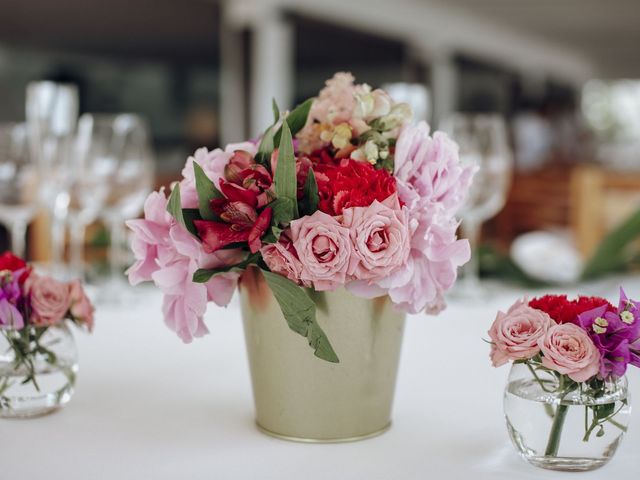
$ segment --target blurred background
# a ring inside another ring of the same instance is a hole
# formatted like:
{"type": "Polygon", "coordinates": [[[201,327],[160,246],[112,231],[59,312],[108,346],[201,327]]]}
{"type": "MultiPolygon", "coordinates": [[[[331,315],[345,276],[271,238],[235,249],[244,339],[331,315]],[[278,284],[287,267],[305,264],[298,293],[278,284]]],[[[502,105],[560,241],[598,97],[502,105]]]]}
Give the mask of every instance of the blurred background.
{"type": "Polygon", "coordinates": [[[374,0],[109,0],[0,0],[0,223],[0,251],[13,245],[33,260],[67,258],[78,267],[86,258],[93,267],[108,263],[110,237],[117,248],[110,250],[112,274],[127,263],[122,220],[141,213],[143,197],[152,189],[178,179],[186,157],[201,145],[211,148],[257,136],[271,121],[271,96],[285,109],[316,93],[335,71],[351,71],[358,81],[387,88],[396,99],[412,104],[416,118],[452,133],[460,143],[462,160],[481,167],[469,202],[461,213],[463,231],[481,252],[466,274],[474,282],[474,272],[527,283],[564,283],[637,267],[640,224],[640,20],[637,0],[397,0],[393,2],[374,0]],[[73,142],[84,160],[61,167],[51,159],[52,177],[30,175],[29,164],[52,148],[46,136],[55,131],[56,149],[63,148],[66,131],[36,108],[48,94],[47,87],[73,84],[66,107],[70,118],[80,116],[73,142]],[[55,180],[57,186],[43,192],[42,185],[55,180]]]}

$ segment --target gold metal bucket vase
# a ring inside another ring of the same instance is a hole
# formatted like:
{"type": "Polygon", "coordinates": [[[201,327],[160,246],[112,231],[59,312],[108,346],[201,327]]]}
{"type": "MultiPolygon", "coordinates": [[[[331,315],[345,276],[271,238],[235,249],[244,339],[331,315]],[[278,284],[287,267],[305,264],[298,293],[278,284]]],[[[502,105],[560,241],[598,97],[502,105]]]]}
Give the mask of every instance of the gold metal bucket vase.
{"type": "Polygon", "coordinates": [[[290,440],[310,442],[338,442],[360,440],[384,433],[389,427],[403,332],[405,314],[396,311],[387,296],[369,300],[357,297],[342,289],[321,294],[322,301],[316,312],[318,322],[328,337],[340,360],[337,364],[326,362],[314,356],[305,339],[290,330],[263,276],[253,268],[243,274],[240,287],[243,320],[256,409],[256,423],[261,430],[268,434],[290,440]]]}

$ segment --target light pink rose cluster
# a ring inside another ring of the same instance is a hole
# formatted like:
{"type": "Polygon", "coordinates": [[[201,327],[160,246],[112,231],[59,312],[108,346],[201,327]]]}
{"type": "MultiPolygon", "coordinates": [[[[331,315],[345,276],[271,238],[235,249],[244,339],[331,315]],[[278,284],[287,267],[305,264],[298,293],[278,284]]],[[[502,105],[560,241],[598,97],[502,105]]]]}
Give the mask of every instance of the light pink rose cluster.
{"type": "Polygon", "coordinates": [[[557,324],[547,313],[529,306],[526,300],[519,300],[505,313],[499,312],[488,333],[491,340],[491,361],[496,368],[510,361],[528,360],[540,355],[542,366],[567,376],[576,382],[584,382],[598,374],[600,366],[600,352],[584,329],[572,323],[557,324]]]}
{"type": "Polygon", "coordinates": [[[131,220],[126,223],[133,232],[132,248],[136,261],[127,272],[131,284],[135,285],[144,281],[153,281],[164,294],[163,309],[165,323],[185,342],[189,342],[195,337],[201,336],[208,332],[203,320],[207,302],[212,301],[221,306],[228,304],[237,284],[237,274],[232,273],[217,275],[205,284],[192,282],[193,273],[200,268],[214,268],[236,263],[244,258],[242,252],[236,249],[223,250],[210,254],[205,253],[202,244],[181,225],[176,222],[167,211],[167,199],[163,190],[150,194],[145,203],[144,212],[144,219],[131,220]]]}
{"type": "Polygon", "coordinates": [[[279,243],[265,246],[260,252],[270,269],[302,285],[311,285],[317,290],[333,290],[341,286],[360,282],[366,285],[385,278],[404,264],[409,252],[409,232],[407,222],[407,212],[400,205],[396,195],[392,195],[383,202],[374,201],[369,207],[356,207],[345,209],[342,216],[334,217],[320,211],[293,221],[279,243]]]}
{"type": "Polygon", "coordinates": [[[79,280],[75,280],[69,283],[61,282],[47,276],[42,276],[32,273],[25,284],[29,297],[31,312],[30,323],[40,327],[46,327],[58,324],[67,318],[87,327],[90,332],[93,328],[94,318],[94,308],[87,296],[79,280]]]}

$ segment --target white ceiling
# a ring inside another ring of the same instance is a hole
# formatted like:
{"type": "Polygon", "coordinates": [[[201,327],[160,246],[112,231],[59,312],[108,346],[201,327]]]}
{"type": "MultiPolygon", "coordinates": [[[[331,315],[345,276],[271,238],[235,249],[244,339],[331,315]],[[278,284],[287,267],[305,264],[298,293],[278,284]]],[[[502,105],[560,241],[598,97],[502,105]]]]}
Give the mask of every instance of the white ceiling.
{"type": "Polygon", "coordinates": [[[544,38],[557,44],[561,44],[582,53],[593,61],[600,76],[616,78],[631,77],[640,78],[640,0],[437,0],[443,7],[460,9],[465,12],[505,26],[544,38]]]}

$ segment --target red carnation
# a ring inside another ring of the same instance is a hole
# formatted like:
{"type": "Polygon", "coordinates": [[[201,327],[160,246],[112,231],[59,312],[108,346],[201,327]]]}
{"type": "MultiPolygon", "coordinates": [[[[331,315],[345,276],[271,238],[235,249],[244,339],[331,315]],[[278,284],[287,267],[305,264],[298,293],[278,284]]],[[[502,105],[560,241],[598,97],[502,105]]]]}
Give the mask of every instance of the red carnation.
{"type": "Polygon", "coordinates": [[[317,179],[319,198],[319,209],[323,212],[333,216],[342,214],[345,208],[364,206],[370,206],[375,199],[381,202],[397,191],[395,180],[390,173],[382,169],[378,170],[370,164],[353,160],[343,160],[337,165],[321,160],[321,163],[316,163],[313,168],[317,179]]]}
{"type": "Polygon", "coordinates": [[[25,261],[19,257],[15,256],[12,252],[6,251],[0,257],[0,272],[8,270],[8,271],[13,272],[20,270],[24,270],[23,274],[22,274],[20,279],[20,283],[23,283],[30,274],[30,269],[25,261]]]}
{"type": "Polygon", "coordinates": [[[574,300],[568,300],[567,295],[546,295],[542,297],[532,299],[529,303],[530,307],[546,312],[549,316],[559,324],[566,323],[573,323],[579,326],[578,315],[607,304],[608,310],[615,312],[617,310],[607,300],[600,297],[593,297],[581,296],[574,300]]]}

